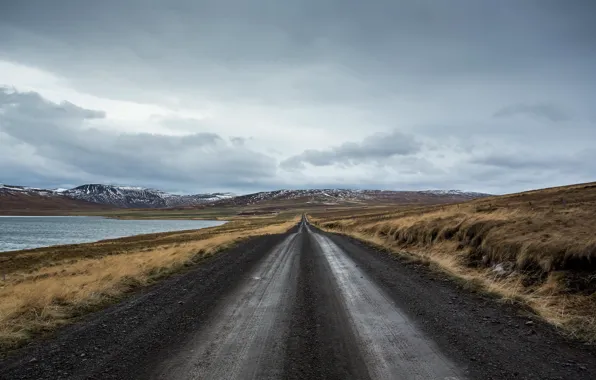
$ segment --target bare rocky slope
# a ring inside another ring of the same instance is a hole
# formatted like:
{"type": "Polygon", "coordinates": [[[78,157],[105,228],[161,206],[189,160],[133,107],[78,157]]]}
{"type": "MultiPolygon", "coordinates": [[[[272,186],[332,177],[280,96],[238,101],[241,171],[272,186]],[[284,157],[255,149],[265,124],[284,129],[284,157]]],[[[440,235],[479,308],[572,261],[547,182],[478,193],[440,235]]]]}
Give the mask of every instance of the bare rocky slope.
{"type": "Polygon", "coordinates": [[[70,198],[84,200],[97,203],[108,204],[118,207],[129,208],[163,208],[185,206],[192,206],[211,202],[232,197],[234,195],[227,193],[219,193],[184,195],[179,195],[168,193],[158,190],[139,187],[127,187],[98,184],[87,184],[62,192],[62,195],[70,198]]]}
{"type": "Polygon", "coordinates": [[[22,187],[0,185],[0,215],[53,214],[57,214],[67,211],[79,211],[83,212],[92,211],[100,211],[113,208],[104,204],[93,203],[83,200],[72,199],[64,196],[56,196],[52,190],[34,189],[22,187]]]}
{"type": "Polygon", "coordinates": [[[47,204],[62,202],[67,206],[67,200],[73,200],[102,205],[114,208],[162,208],[194,206],[233,197],[230,193],[217,193],[186,195],[178,195],[152,189],[137,187],[118,186],[99,184],[87,184],[70,189],[61,189],[53,190],[18,186],[0,185],[0,199],[8,199],[9,196],[21,198],[25,204],[27,200],[45,200],[47,204]]]}
{"type": "Polygon", "coordinates": [[[393,203],[406,204],[429,203],[433,204],[461,202],[477,198],[488,196],[487,194],[454,190],[406,191],[331,189],[285,190],[269,191],[237,196],[230,193],[213,193],[186,195],[173,194],[158,190],[139,187],[118,186],[101,184],[88,184],[69,189],[61,189],[53,190],[18,186],[0,185],[0,209],[5,209],[1,205],[11,199],[21,198],[19,208],[28,208],[35,209],[43,206],[44,200],[49,204],[62,203],[63,208],[68,208],[68,200],[74,200],[97,204],[114,208],[187,208],[209,204],[216,206],[248,206],[273,202],[289,202],[309,204],[337,205],[342,204],[393,203]],[[27,205],[27,201],[31,201],[32,205],[27,205]]]}
{"type": "Polygon", "coordinates": [[[280,190],[243,195],[217,201],[216,205],[250,206],[269,202],[290,201],[296,203],[333,205],[350,204],[381,203],[417,204],[422,203],[429,203],[433,204],[462,202],[491,195],[474,192],[467,192],[456,190],[399,191],[381,190],[324,189],[305,189],[303,190],[280,190]]]}

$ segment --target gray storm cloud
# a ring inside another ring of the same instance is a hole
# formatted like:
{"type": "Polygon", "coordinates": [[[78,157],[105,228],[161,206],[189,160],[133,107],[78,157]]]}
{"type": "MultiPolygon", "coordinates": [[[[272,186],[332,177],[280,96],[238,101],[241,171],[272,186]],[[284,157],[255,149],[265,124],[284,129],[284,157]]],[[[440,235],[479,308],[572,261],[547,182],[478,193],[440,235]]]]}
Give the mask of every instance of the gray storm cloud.
{"type": "Polygon", "coordinates": [[[44,99],[36,93],[21,93],[0,88],[0,143],[4,149],[0,151],[0,157],[3,179],[10,178],[14,180],[38,182],[39,173],[33,167],[38,161],[51,162],[62,168],[64,172],[49,173],[57,183],[75,182],[83,178],[101,178],[113,182],[127,183],[133,181],[149,186],[174,187],[170,184],[201,187],[209,187],[213,183],[223,183],[229,186],[242,186],[267,179],[275,173],[275,163],[267,156],[229,143],[216,134],[208,133],[199,133],[183,136],[168,136],[143,133],[131,134],[102,130],[85,124],[86,120],[104,116],[102,112],[84,109],[71,104],[55,104],[44,99]],[[14,158],[27,156],[26,160],[14,162],[14,158]]]}
{"type": "Polygon", "coordinates": [[[289,158],[285,160],[281,163],[281,167],[292,170],[298,168],[303,168],[305,163],[317,166],[326,166],[337,164],[348,166],[353,166],[365,162],[382,160],[399,155],[407,156],[416,153],[420,150],[420,144],[411,136],[406,135],[397,131],[387,134],[379,134],[366,137],[362,142],[347,142],[327,150],[307,150],[300,154],[289,158]]]}
{"type": "MultiPolygon", "coordinates": [[[[121,127],[100,107],[82,107],[74,98],[51,103],[40,95],[45,88],[32,85],[11,95],[4,89],[0,119],[0,181],[43,184],[108,180],[181,189],[208,187],[223,190],[316,186],[404,188],[461,188],[499,193],[590,180],[596,176],[595,170],[584,162],[596,137],[596,82],[596,48],[596,2],[585,0],[566,2],[551,0],[503,1],[335,0],[286,2],[262,0],[111,0],[87,2],[75,0],[0,1],[0,61],[36,68],[56,76],[58,83],[84,95],[161,106],[169,111],[158,123],[173,135],[133,133],[121,127]],[[175,114],[180,110],[195,111],[205,118],[175,114]]],[[[20,85],[8,78],[7,87],[20,85]]]]}
{"type": "Polygon", "coordinates": [[[516,104],[514,105],[506,106],[497,111],[494,115],[496,117],[511,117],[517,115],[528,115],[535,116],[539,118],[554,122],[566,121],[570,118],[565,111],[555,105],[547,104],[516,104]]]}
{"type": "Polygon", "coordinates": [[[153,87],[143,97],[153,97],[163,89],[196,94],[205,91],[213,98],[283,103],[308,103],[321,100],[351,102],[373,95],[422,93],[440,85],[461,86],[470,80],[490,82],[507,76],[511,80],[529,80],[556,73],[560,80],[577,82],[590,73],[596,56],[590,37],[596,35],[596,28],[590,16],[596,8],[593,2],[581,1],[563,5],[555,1],[487,1],[457,0],[447,3],[432,1],[377,1],[370,3],[352,0],[303,1],[294,3],[264,1],[210,1],[176,0],[172,1],[110,0],[98,2],[30,0],[26,2],[2,2],[0,16],[0,31],[3,37],[1,55],[63,74],[79,87],[128,98],[137,96],[134,87],[153,87]],[[95,81],[88,72],[101,73],[107,80],[95,81]],[[367,91],[357,97],[353,91],[367,91]]]}

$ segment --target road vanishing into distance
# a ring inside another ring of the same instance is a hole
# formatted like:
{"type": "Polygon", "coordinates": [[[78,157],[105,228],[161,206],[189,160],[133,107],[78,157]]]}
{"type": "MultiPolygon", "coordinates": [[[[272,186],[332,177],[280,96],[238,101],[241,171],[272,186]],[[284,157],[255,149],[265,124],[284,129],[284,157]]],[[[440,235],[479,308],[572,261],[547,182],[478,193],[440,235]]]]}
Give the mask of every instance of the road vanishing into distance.
{"type": "Polygon", "coordinates": [[[389,254],[376,251],[350,238],[321,232],[304,220],[286,234],[254,238],[214,257],[194,268],[166,280],[117,305],[96,313],[61,331],[54,337],[31,345],[0,360],[0,379],[397,379],[410,380],[519,379],[596,379],[596,359],[593,348],[563,338],[554,328],[537,321],[515,307],[459,287],[456,283],[420,264],[408,263],[389,254]]]}

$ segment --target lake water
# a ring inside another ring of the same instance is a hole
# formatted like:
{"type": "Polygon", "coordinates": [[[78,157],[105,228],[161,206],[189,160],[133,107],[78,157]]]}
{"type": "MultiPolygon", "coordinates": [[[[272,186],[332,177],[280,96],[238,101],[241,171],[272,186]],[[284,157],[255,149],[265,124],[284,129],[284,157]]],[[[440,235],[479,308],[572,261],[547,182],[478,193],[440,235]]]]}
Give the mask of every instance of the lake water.
{"type": "Polygon", "coordinates": [[[84,243],[102,240],[136,235],[163,232],[197,229],[221,225],[225,223],[221,221],[187,220],[126,220],[110,219],[99,217],[53,217],[21,217],[5,216],[0,218],[0,252],[4,251],[19,250],[58,245],[84,243]]]}

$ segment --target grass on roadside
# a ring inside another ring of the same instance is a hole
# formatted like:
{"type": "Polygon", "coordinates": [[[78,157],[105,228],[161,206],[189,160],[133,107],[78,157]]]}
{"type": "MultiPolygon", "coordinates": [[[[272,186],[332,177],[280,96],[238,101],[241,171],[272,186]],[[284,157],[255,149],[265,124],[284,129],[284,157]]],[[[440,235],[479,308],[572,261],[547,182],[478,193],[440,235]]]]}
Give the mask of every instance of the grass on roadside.
{"type": "Polygon", "coordinates": [[[596,225],[596,184],[591,183],[488,198],[456,205],[419,207],[398,207],[378,213],[366,210],[351,215],[327,213],[312,214],[311,219],[320,227],[326,230],[343,233],[397,252],[406,251],[419,259],[433,264],[445,271],[509,300],[526,304],[546,320],[576,337],[596,343],[596,237],[593,232],[596,225]]]}
{"type": "Polygon", "coordinates": [[[298,218],[280,217],[274,218],[236,219],[222,226],[198,230],[146,235],[87,244],[46,248],[0,254],[4,280],[0,279],[0,351],[15,348],[35,336],[71,322],[78,316],[118,300],[124,294],[138,287],[150,284],[158,279],[199,261],[233,245],[242,239],[252,236],[283,233],[296,224],[298,218]]]}

